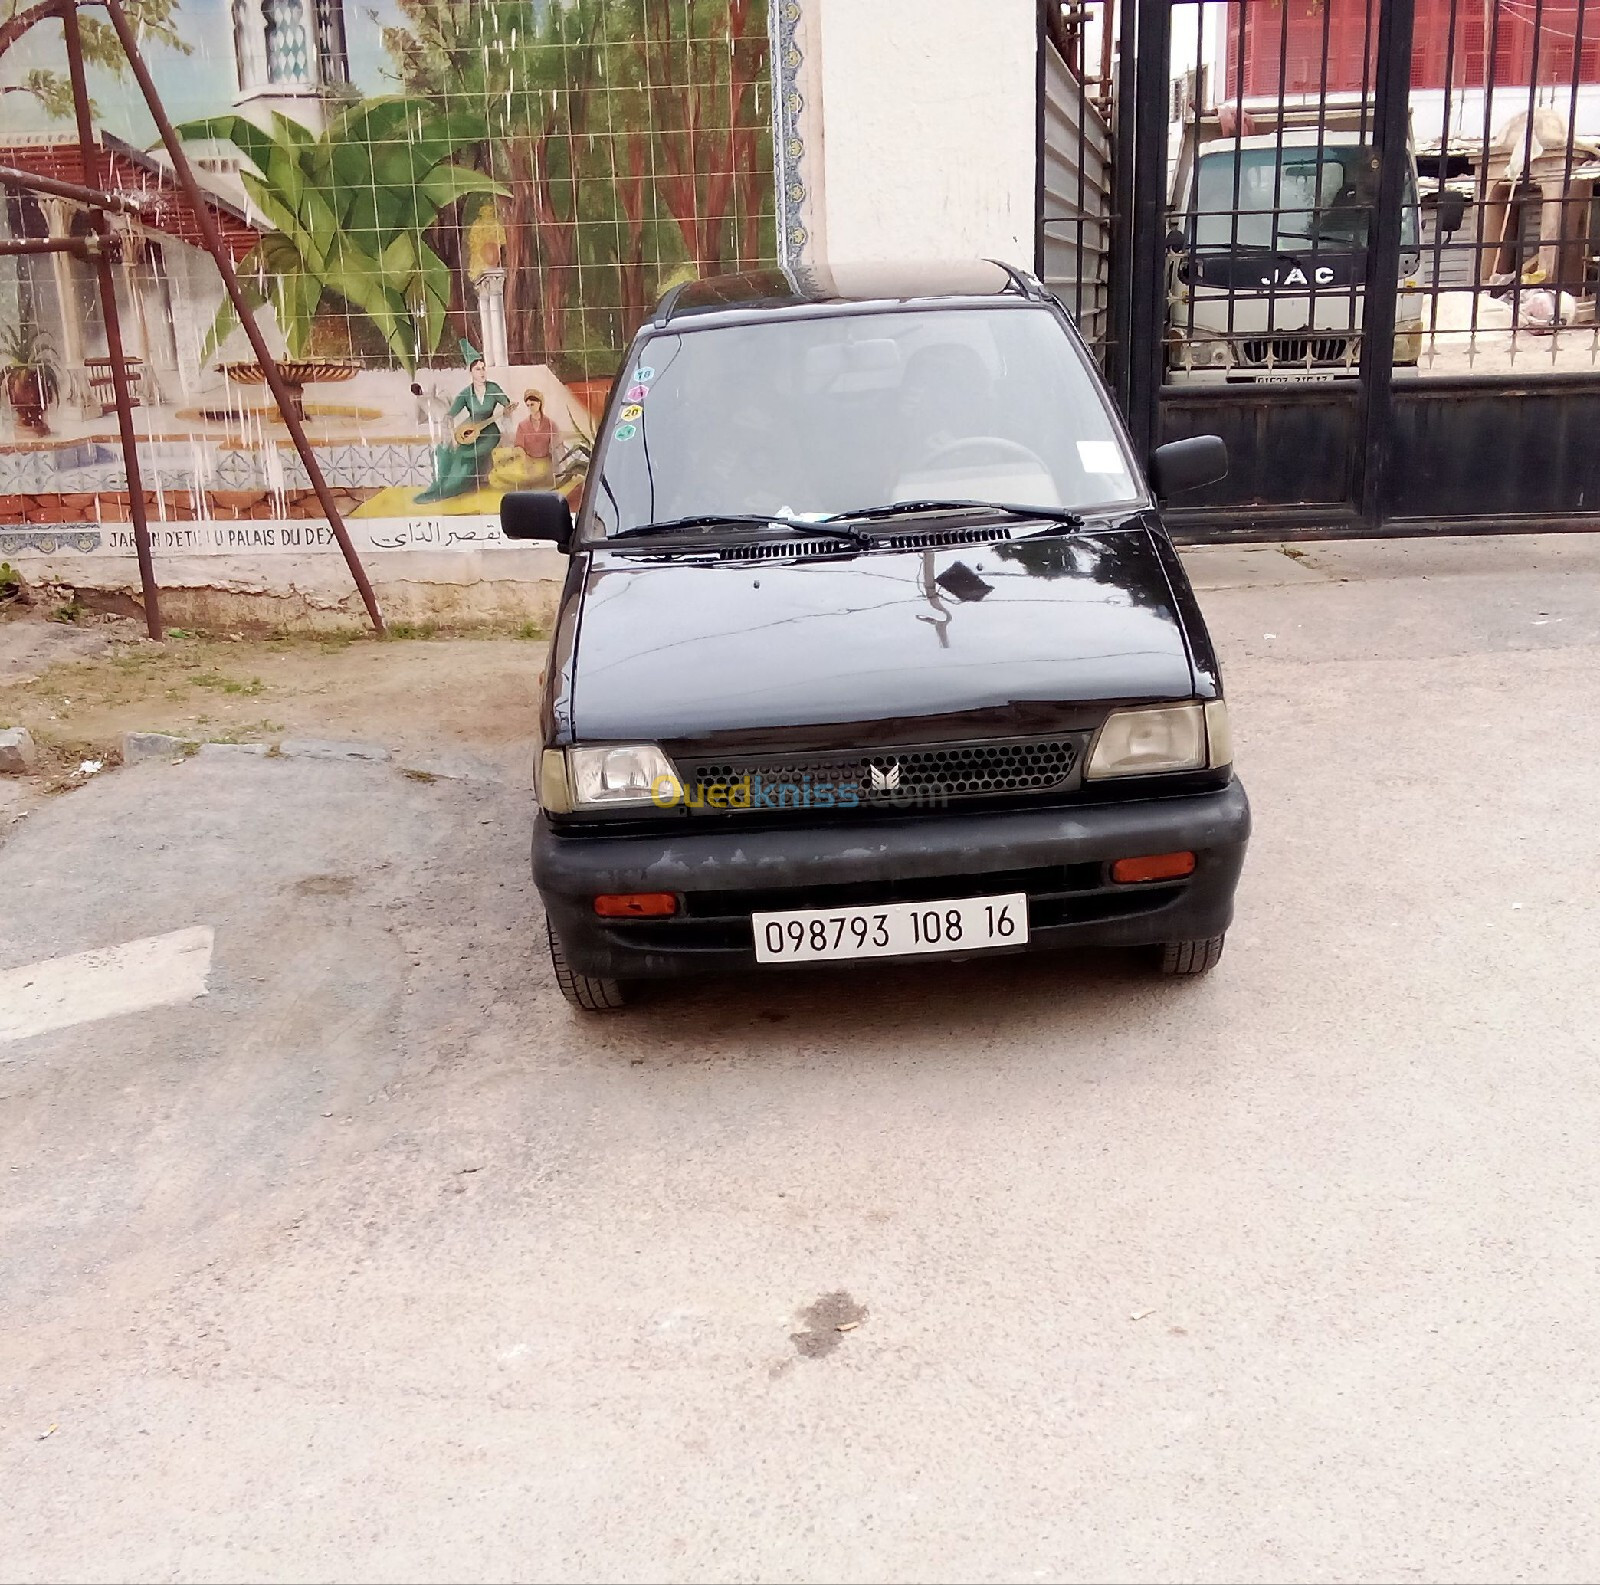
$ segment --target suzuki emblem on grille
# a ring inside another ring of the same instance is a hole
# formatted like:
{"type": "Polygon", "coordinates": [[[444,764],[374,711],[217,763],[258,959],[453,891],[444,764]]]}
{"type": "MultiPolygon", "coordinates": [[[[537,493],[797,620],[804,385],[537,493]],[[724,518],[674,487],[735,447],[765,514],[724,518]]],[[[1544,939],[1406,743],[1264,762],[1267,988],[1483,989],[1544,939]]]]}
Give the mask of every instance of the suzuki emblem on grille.
{"type": "Polygon", "coordinates": [[[890,791],[898,789],[901,784],[901,765],[897,762],[893,762],[886,767],[880,767],[876,765],[869,765],[871,788],[876,791],[890,791]]]}

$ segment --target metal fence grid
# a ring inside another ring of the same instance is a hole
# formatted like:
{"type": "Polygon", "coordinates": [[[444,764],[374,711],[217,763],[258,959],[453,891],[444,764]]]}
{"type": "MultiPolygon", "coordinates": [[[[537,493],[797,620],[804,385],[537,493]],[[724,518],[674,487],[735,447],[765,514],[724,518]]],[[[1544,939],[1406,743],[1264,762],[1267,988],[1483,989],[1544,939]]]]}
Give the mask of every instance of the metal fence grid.
{"type": "MultiPolygon", "coordinates": [[[[1181,0],[1173,9],[1169,44],[1175,115],[1169,138],[1167,382],[1288,381],[1355,377],[1361,366],[1367,250],[1376,231],[1379,167],[1373,150],[1380,0],[1181,0]]],[[[1587,0],[1417,0],[1412,30],[1408,164],[1395,299],[1394,365],[1397,376],[1591,371],[1600,365],[1600,328],[1594,311],[1600,258],[1600,9],[1587,0]]]]}

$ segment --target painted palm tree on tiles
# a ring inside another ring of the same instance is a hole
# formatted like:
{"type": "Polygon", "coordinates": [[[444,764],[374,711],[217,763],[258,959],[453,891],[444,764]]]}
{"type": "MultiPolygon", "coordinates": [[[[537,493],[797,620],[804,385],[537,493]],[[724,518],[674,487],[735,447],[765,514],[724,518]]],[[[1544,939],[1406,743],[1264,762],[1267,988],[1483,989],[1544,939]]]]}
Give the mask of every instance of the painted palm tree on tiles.
{"type": "MultiPolygon", "coordinates": [[[[227,115],[186,123],[178,129],[186,141],[231,143],[253,168],[241,172],[245,190],[271,227],[240,268],[255,306],[271,304],[291,359],[307,358],[320,312],[356,312],[375,329],[389,355],[408,373],[435,351],[443,337],[451,292],[451,270],[426,239],[442,212],[470,196],[499,194],[504,190],[487,174],[455,161],[455,155],[483,141],[484,126],[470,111],[440,112],[415,100],[396,96],[362,102],[341,111],[320,137],[275,112],[271,133],[241,116],[227,115]]],[[[202,359],[213,355],[237,322],[230,303],[224,302],[202,350],[202,359]]]]}

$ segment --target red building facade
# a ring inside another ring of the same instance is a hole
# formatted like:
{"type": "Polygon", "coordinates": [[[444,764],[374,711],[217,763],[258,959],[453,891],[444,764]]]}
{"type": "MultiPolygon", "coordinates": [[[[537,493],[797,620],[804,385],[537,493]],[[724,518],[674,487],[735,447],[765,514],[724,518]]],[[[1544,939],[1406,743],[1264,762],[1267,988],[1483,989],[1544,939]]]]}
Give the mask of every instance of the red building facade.
{"type": "MultiPolygon", "coordinates": [[[[1481,89],[1487,85],[1563,87],[1600,82],[1600,7],[1591,0],[1416,0],[1411,87],[1438,90],[1449,87],[1481,89]]],[[[1374,81],[1379,0],[1232,0],[1228,7],[1224,53],[1224,98],[1321,93],[1325,55],[1328,93],[1371,93],[1374,81]]]]}

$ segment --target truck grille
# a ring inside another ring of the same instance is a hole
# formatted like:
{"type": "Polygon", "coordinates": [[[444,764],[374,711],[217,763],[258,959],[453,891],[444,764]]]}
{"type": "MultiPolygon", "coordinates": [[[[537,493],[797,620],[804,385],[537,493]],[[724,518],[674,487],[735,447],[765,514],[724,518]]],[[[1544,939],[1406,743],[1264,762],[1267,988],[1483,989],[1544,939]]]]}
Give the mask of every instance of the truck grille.
{"type": "Polygon", "coordinates": [[[1352,344],[1356,338],[1345,336],[1279,336],[1281,337],[1241,339],[1237,344],[1237,355],[1239,363],[1254,366],[1328,364],[1344,364],[1352,353],[1352,344]]]}
{"type": "Polygon", "coordinates": [[[1035,795],[1066,789],[1077,784],[1082,741],[1078,734],[911,747],[877,753],[858,749],[798,756],[768,755],[678,760],[690,807],[774,809],[882,805],[899,808],[937,806],[961,799],[1035,795]],[[723,789],[714,804],[706,797],[715,789],[723,789]],[[727,789],[740,794],[731,804],[727,789]]]}

